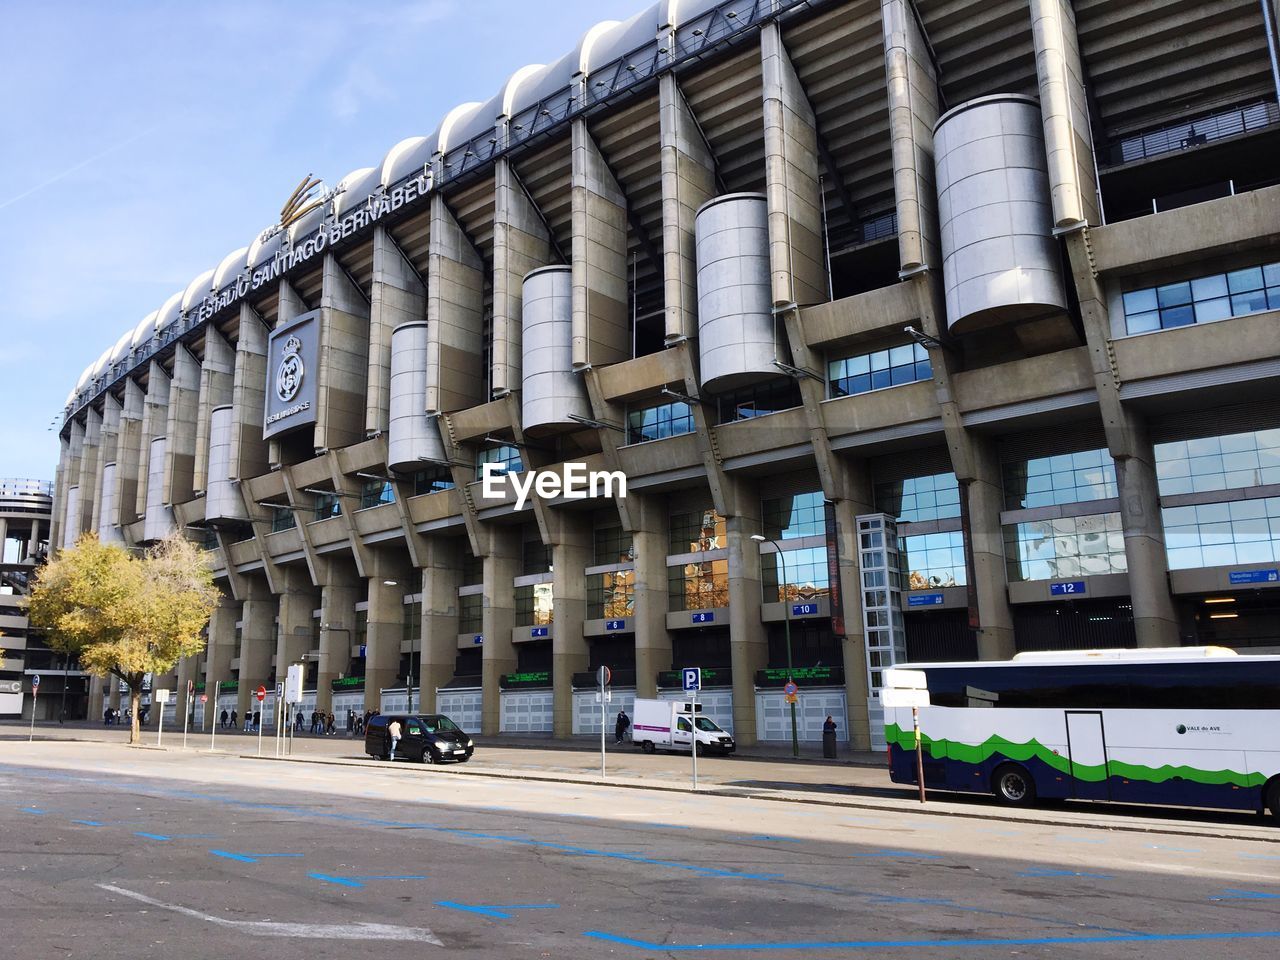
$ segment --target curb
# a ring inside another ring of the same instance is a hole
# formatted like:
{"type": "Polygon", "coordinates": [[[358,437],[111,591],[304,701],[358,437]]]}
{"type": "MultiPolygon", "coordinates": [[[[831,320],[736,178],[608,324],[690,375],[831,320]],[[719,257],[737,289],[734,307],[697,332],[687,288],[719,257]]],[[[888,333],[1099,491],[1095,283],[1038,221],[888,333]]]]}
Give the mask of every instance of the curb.
{"type": "MultiPolygon", "coordinates": [[[[594,778],[468,769],[451,769],[433,764],[426,768],[432,772],[453,776],[468,776],[504,780],[571,784],[589,787],[604,786],[625,789],[791,803],[893,813],[954,817],[958,819],[990,821],[1068,828],[1087,828],[1132,833],[1249,841],[1280,845],[1280,829],[1276,829],[1273,836],[1246,836],[1193,824],[1185,827],[1176,823],[1103,822],[1096,819],[1085,822],[1069,819],[1053,819],[1042,814],[1016,816],[1003,808],[994,806],[972,811],[939,806],[947,801],[935,801],[931,806],[915,802],[894,806],[855,799],[828,799],[806,794],[783,793],[759,794],[715,785],[696,790],[690,787],[623,780],[616,781],[594,778]]],[[[394,769],[393,765],[385,766],[373,760],[262,756],[240,754],[239,759],[292,763],[315,764],[361,768],[394,769]]]]}

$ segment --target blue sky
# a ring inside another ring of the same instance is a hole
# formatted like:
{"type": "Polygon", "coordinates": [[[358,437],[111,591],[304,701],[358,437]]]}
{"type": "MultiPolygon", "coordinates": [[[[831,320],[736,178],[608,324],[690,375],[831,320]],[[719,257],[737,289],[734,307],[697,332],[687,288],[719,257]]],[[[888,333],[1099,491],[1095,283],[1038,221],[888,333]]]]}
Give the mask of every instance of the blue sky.
{"type": "Polygon", "coordinates": [[[0,148],[0,476],[52,479],[58,458],[57,428],[48,429],[84,368],[172,294],[272,223],[293,187],[309,172],[334,185],[347,171],[378,163],[389,148],[404,137],[429,134],[453,105],[491,97],[511,73],[524,64],[550,62],[567,52],[595,21],[626,18],[648,5],[644,0],[537,0],[425,0],[256,2],[15,0],[0,10],[6,42],[0,72],[4,122],[0,148]]]}

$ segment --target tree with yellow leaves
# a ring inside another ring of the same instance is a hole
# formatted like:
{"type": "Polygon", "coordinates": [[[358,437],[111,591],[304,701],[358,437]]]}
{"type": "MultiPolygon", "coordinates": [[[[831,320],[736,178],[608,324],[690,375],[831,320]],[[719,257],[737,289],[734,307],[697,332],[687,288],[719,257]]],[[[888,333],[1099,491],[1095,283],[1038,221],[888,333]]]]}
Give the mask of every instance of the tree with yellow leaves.
{"type": "Polygon", "coordinates": [[[173,535],[137,557],[119,546],[101,544],[93,534],[86,534],[71,548],[62,550],[40,570],[32,590],[29,611],[30,623],[44,632],[50,649],[77,656],[83,668],[98,677],[115,676],[129,687],[131,724],[130,744],[139,742],[139,706],[145,676],[167,673],[181,659],[199,654],[205,647],[203,632],[220,595],[203,552],[187,539],[173,535]]]}

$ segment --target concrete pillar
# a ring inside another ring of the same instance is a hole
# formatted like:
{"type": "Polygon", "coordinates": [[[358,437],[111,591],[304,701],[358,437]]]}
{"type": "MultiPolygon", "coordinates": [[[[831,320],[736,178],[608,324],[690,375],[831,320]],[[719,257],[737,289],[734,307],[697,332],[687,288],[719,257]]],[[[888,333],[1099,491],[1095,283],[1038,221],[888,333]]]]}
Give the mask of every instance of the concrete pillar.
{"type": "Polygon", "coordinates": [[[977,637],[978,654],[981,659],[1008,659],[1016,652],[1011,609],[1008,600],[1003,538],[1000,516],[1003,509],[1003,490],[998,458],[990,440],[969,435],[970,454],[967,461],[971,469],[965,470],[963,464],[957,464],[957,478],[960,484],[962,507],[967,524],[965,535],[966,548],[971,558],[971,576],[970,595],[976,599],[980,625],[977,637]]]}
{"type": "Polygon", "coordinates": [[[522,186],[509,160],[504,157],[497,161],[495,167],[495,204],[493,250],[493,304],[492,391],[495,396],[520,389],[522,365],[522,292],[524,276],[534,269],[555,262],[549,235],[543,220],[522,186]]]}
{"type": "Polygon", "coordinates": [[[100,460],[98,455],[101,437],[102,416],[95,409],[91,408],[87,411],[85,432],[81,450],[80,473],[78,483],[80,490],[80,515],[81,531],[91,531],[96,533],[97,491],[100,478],[100,460]]]}
{"type": "Polygon", "coordinates": [[[404,596],[413,591],[407,557],[399,551],[373,549],[367,585],[367,622],[365,672],[366,709],[379,707],[381,688],[398,686],[402,678],[400,669],[401,643],[404,636],[404,596]]]}
{"type": "Polygon", "coordinates": [[[197,682],[200,678],[197,674],[198,656],[181,658],[175,666],[175,680],[172,697],[175,702],[175,718],[176,722],[173,727],[174,732],[180,732],[188,709],[187,684],[197,682]]]}
{"type": "Polygon", "coordinates": [[[781,28],[775,21],[762,27],[761,38],[766,187],[773,297],[776,305],[821,303],[829,299],[823,239],[816,119],[782,41],[781,28]]]}
{"type": "Polygon", "coordinates": [[[163,503],[170,505],[185,502],[194,497],[194,471],[197,437],[197,426],[200,384],[200,362],[184,345],[178,345],[174,355],[174,371],[170,386],[166,425],[161,435],[166,436],[163,503]]]}
{"type": "Polygon", "coordinates": [[[634,601],[635,652],[637,697],[652,698],[657,697],[657,673],[672,668],[672,639],[666,623],[669,601],[667,558],[669,547],[669,518],[665,503],[658,498],[633,493],[628,496],[631,517],[640,521],[642,527],[631,531],[635,553],[634,601]]]}
{"type": "Polygon", "coordinates": [[[366,396],[369,357],[370,302],[331,253],[324,258],[320,311],[320,338],[315,445],[317,449],[335,450],[361,441],[365,438],[366,396]]]}
{"type": "Polygon", "coordinates": [[[355,604],[363,598],[364,587],[355,571],[347,565],[334,561],[330,566],[325,583],[321,585],[320,656],[317,674],[316,698],[317,710],[330,711],[332,702],[331,682],[347,672],[350,661],[350,653],[355,634],[355,604]]]}
{"type": "Polygon", "coordinates": [[[572,123],[572,168],[571,191],[572,217],[572,288],[573,364],[575,369],[617,362],[631,358],[628,318],[627,200],[590,133],[585,119],[572,123]]]}
{"type": "Polygon", "coordinates": [[[282,679],[287,671],[274,671],[271,662],[277,647],[277,630],[276,626],[277,604],[265,581],[256,577],[246,578],[248,587],[242,604],[239,677],[241,690],[255,690],[260,684],[272,691],[275,680],[282,679]]]}
{"type": "Polygon", "coordinates": [[[481,529],[485,540],[483,553],[484,584],[482,686],[482,733],[488,736],[497,735],[500,724],[500,699],[499,676],[515,671],[517,659],[511,635],[514,624],[514,578],[520,573],[521,555],[520,528],[487,526],[481,529]]]}
{"type": "Polygon", "coordinates": [[[367,434],[383,434],[388,430],[390,397],[391,342],[393,329],[404,323],[423,320],[426,315],[426,288],[413,266],[407,261],[384,226],[375,228],[373,239],[373,275],[371,291],[366,400],[365,430],[367,434]]]}
{"type": "MultiPolygon", "coordinates": [[[[842,644],[850,744],[852,750],[871,750],[871,739],[868,709],[869,681],[867,673],[865,633],[862,617],[862,592],[859,547],[855,517],[872,511],[869,495],[865,500],[840,499],[834,502],[838,532],[839,562],[839,583],[842,601],[845,634],[842,644]]],[[[859,471],[865,480],[865,471],[859,471]]]]}
{"type": "Polygon", "coordinates": [[[170,377],[159,362],[152,360],[149,364],[147,389],[143,396],[141,429],[139,434],[138,469],[136,488],[135,513],[139,516],[145,515],[149,478],[151,440],[164,436],[167,424],[167,411],[170,395],[170,377]]]}
{"type": "Polygon", "coordinates": [[[232,679],[230,665],[236,651],[236,622],[240,616],[240,604],[224,593],[214,609],[209,622],[205,678],[206,690],[210,698],[205,711],[205,730],[209,729],[217,713],[215,692],[217,683],[224,683],[232,679]]]}
{"type": "Polygon", "coordinates": [[[436,690],[453,679],[458,650],[459,616],[458,588],[462,585],[462,543],[456,538],[431,537],[427,540],[421,560],[422,625],[419,670],[423,712],[436,712],[436,690]]]}
{"type": "Polygon", "coordinates": [[[59,435],[59,461],[55,470],[50,528],[50,540],[51,552],[59,548],[62,542],[61,535],[67,505],[67,489],[70,485],[67,481],[67,466],[70,456],[69,452],[70,446],[69,436],[65,438],[59,435]]]}
{"type": "Polygon", "coordinates": [[[116,451],[116,507],[121,525],[129,524],[136,520],[139,515],[138,507],[139,469],[142,447],[144,404],[145,396],[143,390],[132,378],[126,379],[116,451]]]}
{"type": "Polygon", "coordinates": [[[301,661],[313,648],[316,641],[313,611],[320,606],[318,594],[304,565],[292,565],[279,568],[276,587],[280,591],[277,596],[277,611],[276,668],[278,676],[285,677],[290,665],[301,661]]]}
{"type": "Polygon", "coordinates": [[[106,690],[107,678],[92,676],[89,680],[88,714],[87,719],[92,722],[94,721],[101,722],[108,699],[106,690]]]}
{"type": "Polygon", "coordinates": [[[266,360],[268,331],[260,316],[246,303],[241,303],[239,329],[235,351],[235,362],[232,387],[232,435],[230,473],[234,478],[248,478],[263,474],[269,469],[268,446],[262,437],[265,408],[266,360]]]}
{"type": "Polygon", "coordinates": [[[753,508],[749,499],[743,496],[739,505],[745,514],[728,517],[726,522],[729,586],[731,662],[733,681],[734,740],[745,745],[754,745],[757,741],[754,677],[757,671],[767,666],[768,654],[767,631],[761,619],[762,588],[759,544],[749,538],[761,532],[758,497],[753,508]]]}
{"type": "Polygon", "coordinates": [[[208,324],[205,331],[204,359],[201,364],[198,395],[193,486],[198,492],[206,489],[212,409],[233,403],[233,388],[236,359],[234,349],[213,325],[208,324]]]}
{"type": "Polygon", "coordinates": [[[428,324],[426,412],[447,412],[482,404],[488,399],[485,388],[486,374],[483,363],[484,263],[448,208],[443,195],[437,192],[432,196],[427,295],[427,318],[428,324]]]}
{"type": "Polygon", "coordinates": [[[659,89],[665,324],[666,340],[697,336],[697,307],[695,233],[695,213],[701,205],[716,195],[715,160],[681,91],[675,73],[669,72],[660,76],[659,89]]]}
{"type": "Polygon", "coordinates": [[[1141,417],[1122,403],[1111,348],[1111,323],[1106,298],[1093,269],[1086,228],[1068,235],[1067,246],[1108,446],[1115,463],[1136,638],[1139,646],[1176,646],[1180,644],[1177,615],[1169,584],[1167,557],[1154,463],[1154,452],[1141,417]]]}
{"type": "Polygon", "coordinates": [[[63,524],[62,543],[73,544],[84,530],[83,514],[83,495],[79,489],[85,433],[85,424],[78,420],[71,424],[67,456],[65,460],[66,490],[62,506],[63,515],[59,518],[63,524]],[[76,488],[77,501],[73,506],[70,495],[72,488],[76,488]]]}
{"type": "Polygon", "coordinates": [[[583,632],[586,609],[586,587],[585,568],[592,563],[593,539],[590,517],[585,514],[554,511],[561,514],[554,518],[554,539],[552,543],[553,599],[552,679],[553,687],[553,737],[569,738],[573,731],[572,686],[573,674],[587,671],[589,666],[589,648],[583,632]]]}
{"type": "Polygon", "coordinates": [[[1095,162],[1086,91],[1073,5],[1069,0],[1029,0],[1048,169],[1055,224],[1060,227],[1083,222],[1100,224],[1095,162]]]}
{"type": "Polygon", "coordinates": [[[114,477],[110,478],[113,490],[106,491],[104,469],[107,464],[116,462],[120,422],[121,404],[113,395],[108,393],[104,398],[104,405],[100,430],[99,455],[94,484],[93,514],[90,529],[98,530],[102,522],[118,523],[118,484],[114,477]],[[104,508],[108,512],[114,516],[104,516],[104,508]]]}
{"type": "Polygon", "coordinates": [[[909,0],[881,0],[882,17],[900,262],[903,270],[941,265],[937,219],[937,199],[933,153],[933,127],[940,114],[937,83],[931,58],[909,0]]]}

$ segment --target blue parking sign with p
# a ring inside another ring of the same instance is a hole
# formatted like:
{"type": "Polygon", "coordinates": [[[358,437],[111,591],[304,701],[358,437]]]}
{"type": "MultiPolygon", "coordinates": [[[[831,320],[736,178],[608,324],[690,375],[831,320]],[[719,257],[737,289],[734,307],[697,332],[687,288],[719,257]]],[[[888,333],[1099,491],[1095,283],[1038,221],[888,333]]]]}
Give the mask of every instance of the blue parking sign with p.
{"type": "Polygon", "coordinates": [[[687,692],[692,691],[697,691],[701,689],[701,668],[684,668],[682,672],[683,680],[683,690],[687,692]]]}

